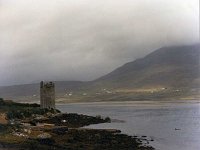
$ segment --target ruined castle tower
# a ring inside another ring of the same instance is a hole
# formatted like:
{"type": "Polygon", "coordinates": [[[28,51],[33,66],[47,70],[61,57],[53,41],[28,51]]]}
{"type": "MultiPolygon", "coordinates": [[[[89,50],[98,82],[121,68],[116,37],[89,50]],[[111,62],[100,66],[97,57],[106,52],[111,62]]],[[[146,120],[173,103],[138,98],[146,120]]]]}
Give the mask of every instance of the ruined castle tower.
{"type": "Polygon", "coordinates": [[[40,83],[40,107],[43,108],[55,108],[55,86],[53,82],[49,82],[45,83],[42,81],[40,83]]]}

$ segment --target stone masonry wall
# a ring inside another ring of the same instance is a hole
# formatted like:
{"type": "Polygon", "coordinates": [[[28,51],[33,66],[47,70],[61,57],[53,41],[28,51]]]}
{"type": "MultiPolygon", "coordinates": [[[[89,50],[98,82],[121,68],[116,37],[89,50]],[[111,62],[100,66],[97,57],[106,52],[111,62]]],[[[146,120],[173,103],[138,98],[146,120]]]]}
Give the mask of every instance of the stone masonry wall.
{"type": "Polygon", "coordinates": [[[45,83],[42,81],[41,80],[40,87],[40,107],[43,108],[55,108],[55,86],[53,82],[49,82],[45,83]]]}

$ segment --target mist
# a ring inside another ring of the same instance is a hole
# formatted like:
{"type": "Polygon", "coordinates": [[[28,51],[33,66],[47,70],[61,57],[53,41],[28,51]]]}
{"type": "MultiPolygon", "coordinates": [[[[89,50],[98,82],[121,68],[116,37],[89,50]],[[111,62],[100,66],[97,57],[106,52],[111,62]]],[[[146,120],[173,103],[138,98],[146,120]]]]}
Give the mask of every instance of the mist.
{"type": "Polygon", "coordinates": [[[199,0],[153,0],[149,1],[143,0],[78,0],[58,0],[54,1],[44,0],[0,0],[0,81],[0,86],[4,85],[21,84],[37,82],[41,80],[66,81],[77,80],[86,81],[93,80],[111,71],[127,62],[143,57],[158,48],[173,45],[187,45],[199,42],[199,0]]]}

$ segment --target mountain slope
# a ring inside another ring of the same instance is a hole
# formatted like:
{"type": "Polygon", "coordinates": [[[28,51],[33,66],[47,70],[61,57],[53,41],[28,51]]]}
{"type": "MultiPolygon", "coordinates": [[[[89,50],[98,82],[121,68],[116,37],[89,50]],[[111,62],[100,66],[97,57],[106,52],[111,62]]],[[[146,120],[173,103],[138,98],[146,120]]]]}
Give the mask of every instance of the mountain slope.
{"type": "MultiPolygon", "coordinates": [[[[56,95],[58,101],[91,101],[114,100],[123,100],[154,99],[152,100],[172,97],[174,98],[175,96],[184,97],[194,95],[199,93],[198,91],[200,87],[200,44],[195,45],[185,46],[177,46],[167,47],[161,48],[151,53],[145,57],[128,63],[120,67],[108,74],[96,80],[88,82],[72,81],[60,81],[55,82],[56,86],[56,95]],[[177,91],[183,91],[176,93],[177,89],[180,89],[177,91]],[[166,88],[169,90],[160,90],[166,88]]],[[[0,87],[0,97],[7,99],[11,99],[25,101],[39,101],[39,83],[37,84],[18,85],[12,86],[0,87]]]]}
{"type": "Polygon", "coordinates": [[[197,87],[199,82],[199,78],[200,50],[200,44],[196,45],[188,46],[183,46],[165,47],[157,50],[143,58],[128,63],[118,68],[112,72],[96,80],[95,83],[98,86],[104,85],[105,86],[115,88],[136,88],[161,86],[168,87],[188,87],[193,86],[197,87]]]}
{"type": "MultiPolygon", "coordinates": [[[[0,89],[0,97],[7,98],[5,99],[10,99],[23,100],[23,101],[27,100],[27,102],[33,100],[39,100],[40,83],[35,83],[33,84],[16,85],[10,86],[1,86],[0,89]]],[[[68,91],[72,91],[76,90],[77,91],[83,84],[86,85],[87,85],[86,83],[79,81],[55,81],[56,87],[56,94],[58,95],[61,93],[65,93],[68,91]]]]}

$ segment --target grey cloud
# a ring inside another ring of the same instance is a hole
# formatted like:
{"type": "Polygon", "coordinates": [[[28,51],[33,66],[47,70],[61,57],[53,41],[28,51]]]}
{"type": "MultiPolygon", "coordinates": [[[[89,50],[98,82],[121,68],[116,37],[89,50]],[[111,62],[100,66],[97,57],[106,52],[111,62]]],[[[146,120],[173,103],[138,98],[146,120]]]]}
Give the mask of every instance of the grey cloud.
{"type": "Polygon", "coordinates": [[[198,0],[154,0],[150,1],[142,0],[105,0],[101,1],[97,0],[67,0],[69,1],[61,0],[54,1],[42,0],[20,0],[16,1],[12,0],[0,0],[0,18],[1,22],[0,27],[0,85],[16,84],[34,82],[45,79],[46,80],[92,80],[111,71],[122,64],[140,57],[142,57],[151,52],[155,49],[163,46],[196,43],[199,39],[199,30],[198,23],[199,21],[198,0]]]}

